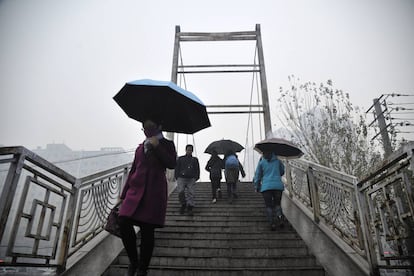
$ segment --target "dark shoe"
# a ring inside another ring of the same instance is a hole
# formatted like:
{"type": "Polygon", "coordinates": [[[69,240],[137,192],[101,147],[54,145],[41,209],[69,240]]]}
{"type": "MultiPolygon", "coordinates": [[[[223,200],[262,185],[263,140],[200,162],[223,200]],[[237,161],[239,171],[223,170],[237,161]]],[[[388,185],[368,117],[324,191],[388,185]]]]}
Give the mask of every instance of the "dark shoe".
{"type": "Polygon", "coordinates": [[[279,227],[282,228],[284,228],[284,217],[282,216],[278,216],[279,227]]]}
{"type": "Polygon", "coordinates": [[[217,189],[218,198],[221,199],[222,197],[222,193],[220,188],[217,189]]]}
{"type": "Polygon", "coordinates": [[[271,231],[275,231],[276,229],[276,225],[277,224],[273,223],[271,225],[271,231]]]}
{"type": "Polygon", "coordinates": [[[227,193],[228,203],[231,204],[233,203],[233,196],[231,192],[229,192],[227,193]]]}
{"type": "Polygon", "coordinates": [[[126,276],[135,276],[135,274],[137,270],[137,266],[135,265],[129,264],[128,269],[126,276]]]}
{"type": "Polygon", "coordinates": [[[181,213],[179,214],[184,214],[185,213],[186,205],[182,205],[180,208],[179,212],[181,213]]]}
{"type": "Polygon", "coordinates": [[[139,269],[137,273],[137,276],[146,276],[147,274],[147,270],[145,270],[139,269]]]}
{"type": "Polygon", "coordinates": [[[189,216],[193,216],[193,207],[191,206],[189,206],[187,207],[188,213],[189,216]]]}

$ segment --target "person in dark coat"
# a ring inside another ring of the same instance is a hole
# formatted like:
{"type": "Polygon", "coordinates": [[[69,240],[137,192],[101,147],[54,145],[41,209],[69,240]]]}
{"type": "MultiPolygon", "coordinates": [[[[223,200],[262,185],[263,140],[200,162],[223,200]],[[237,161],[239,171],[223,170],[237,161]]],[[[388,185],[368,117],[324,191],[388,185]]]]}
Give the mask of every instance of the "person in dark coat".
{"type": "Polygon", "coordinates": [[[209,176],[211,181],[212,195],[212,203],[216,203],[217,199],[217,193],[219,198],[221,198],[221,185],[222,173],[222,169],[224,169],[224,164],[223,159],[221,159],[218,155],[216,151],[213,151],[210,158],[207,163],[205,169],[205,170],[209,172],[209,176]]]}
{"type": "Polygon", "coordinates": [[[184,214],[184,213],[187,208],[188,215],[193,216],[193,209],[195,205],[195,185],[196,181],[200,178],[200,173],[199,162],[196,157],[192,156],[193,150],[193,145],[189,144],[185,146],[186,154],[178,158],[174,173],[177,180],[177,188],[179,200],[181,205],[180,210],[180,214],[184,214]]]}
{"type": "Polygon", "coordinates": [[[119,211],[121,237],[130,262],[127,275],[134,275],[138,271],[138,275],[146,275],[149,264],[152,257],[154,245],[154,232],[155,228],[163,227],[165,223],[168,191],[166,176],[166,168],[172,169],[175,168],[177,155],[174,143],[164,138],[159,126],[151,120],[146,120],[143,124],[143,128],[146,138],[144,142],[137,147],[133,163],[120,197],[121,203],[119,211]],[[140,253],[140,259],[138,256],[136,239],[137,239],[134,229],[135,225],[140,227],[141,236],[140,253]]]}

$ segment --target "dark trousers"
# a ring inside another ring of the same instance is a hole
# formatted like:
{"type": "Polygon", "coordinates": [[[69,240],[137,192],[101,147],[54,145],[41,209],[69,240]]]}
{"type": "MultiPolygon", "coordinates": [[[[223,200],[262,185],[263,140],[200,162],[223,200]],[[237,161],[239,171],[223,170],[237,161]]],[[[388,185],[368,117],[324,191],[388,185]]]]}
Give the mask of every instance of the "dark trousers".
{"type": "Polygon", "coordinates": [[[233,197],[236,198],[237,196],[237,183],[226,183],[227,185],[227,195],[229,199],[233,197]]]}
{"type": "Polygon", "coordinates": [[[229,199],[233,198],[232,197],[236,198],[237,196],[236,192],[237,188],[237,184],[239,177],[239,169],[237,168],[229,168],[225,169],[225,176],[227,187],[227,194],[229,199]]]}
{"type": "Polygon", "coordinates": [[[135,221],[125,217],[120,217],[120,232],[121,230],[122,241],[126,251],[131,264],[136,266],[140,269],[144,271],[148,269],[149,264],[152,257],[154,246],[154,233],[155,227],[151,225],[140,225],[141,242],[140,243],[140,257],[138,260],[137,243],[137,237],[133,226],[138,224],[135,221]]]}
{"type": "Polygon", "coordinates": [[[267,190],[262,192],[262,195],[265,203],[266,209],[266,214],[269,221],[271,224],[273,221],[273,216],[278,216],[276,217],[282,216],[281,199],[283,191],[277,190],[267,190]]]}
{"type": "Polygon", "coordinates": [[[220,178],[214,178],[212,179],[211,180],[212,196],[213,200],[215,198],[217,198],[217,189],[220,188],[221,188],[221,182],[220,178]]]}

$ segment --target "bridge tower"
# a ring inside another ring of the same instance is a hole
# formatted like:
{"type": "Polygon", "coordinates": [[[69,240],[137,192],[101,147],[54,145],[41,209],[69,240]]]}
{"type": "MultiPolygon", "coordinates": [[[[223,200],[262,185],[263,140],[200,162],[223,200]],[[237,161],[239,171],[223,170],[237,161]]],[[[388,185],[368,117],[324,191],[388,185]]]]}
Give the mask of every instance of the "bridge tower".
{"type": "MultiPolygon", "coordinates": [[[[265,135],[271,131],[271,120],[268,95],[264,58],[260,28],[260,24],[256,24],[254,31],[232,32],[181,32],[180,26],[176,26],[171,77],[172,82],[177,83],[179,76],[189,74],[207,74],[242,73],[259,73],[261,96],[261,104],[255,105],[250,104],[234,105],[207,105],[207,110],[209,114],[224,114],[247,113],[261,113],[263,117],[265,135]],[[257,58],[253,64],[193,64],[191,65],[179,64],[182,43],[193,42],[211,42],[214,41],[225,41],[229,42],[240,41],[255,41],[255,48],[257,54],[257,58]],[[212,109],[217,110],[212,112],[212,109]]],[[[173,134],[168,135],[173,139],[173,134]]]]}

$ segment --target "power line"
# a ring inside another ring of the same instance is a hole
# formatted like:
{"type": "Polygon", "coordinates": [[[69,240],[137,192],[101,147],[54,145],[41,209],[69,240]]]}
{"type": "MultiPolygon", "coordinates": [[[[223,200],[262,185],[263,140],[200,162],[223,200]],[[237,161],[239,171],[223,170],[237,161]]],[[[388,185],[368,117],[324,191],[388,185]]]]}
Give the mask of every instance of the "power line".
{"type": "Polygon", "coordinates": [[[408,94],[392,93],[388,94],[390,93],[386,94],[382,94],[384,95],[388,97],[388,96],[395,97],[414,97],[414,94],[408,94]]]}
{"type": "Polygon", "coordinates": [[[389,94],[383,94],[378,98],[374,99],[373,104],[365,113],[372,112],[374,116],[374,120],[369,124],[369,128],[375,125],[379,128],[379,132],[376,132],[372,140],[380,138],[384,147],[385,154],[388,155],[392,150],[392,146],[397,140],[397,134],[409,134],[414,133],[411,129],[414,125],[414,108],[408,106],[414,104],[414,102],[386,102],[391,97],[414,97],[414,94],[410,95],[406,94],[393,93],[389,94]]]}
{"type": "Polygon", "coordinates": [[[398,105],[402,104],[406,105],[410,105],[414,104],[414,102],[412,103],[406,103],[408,102],[401,103],[397,103],[389,102],[388,105],[398,105]]]}

